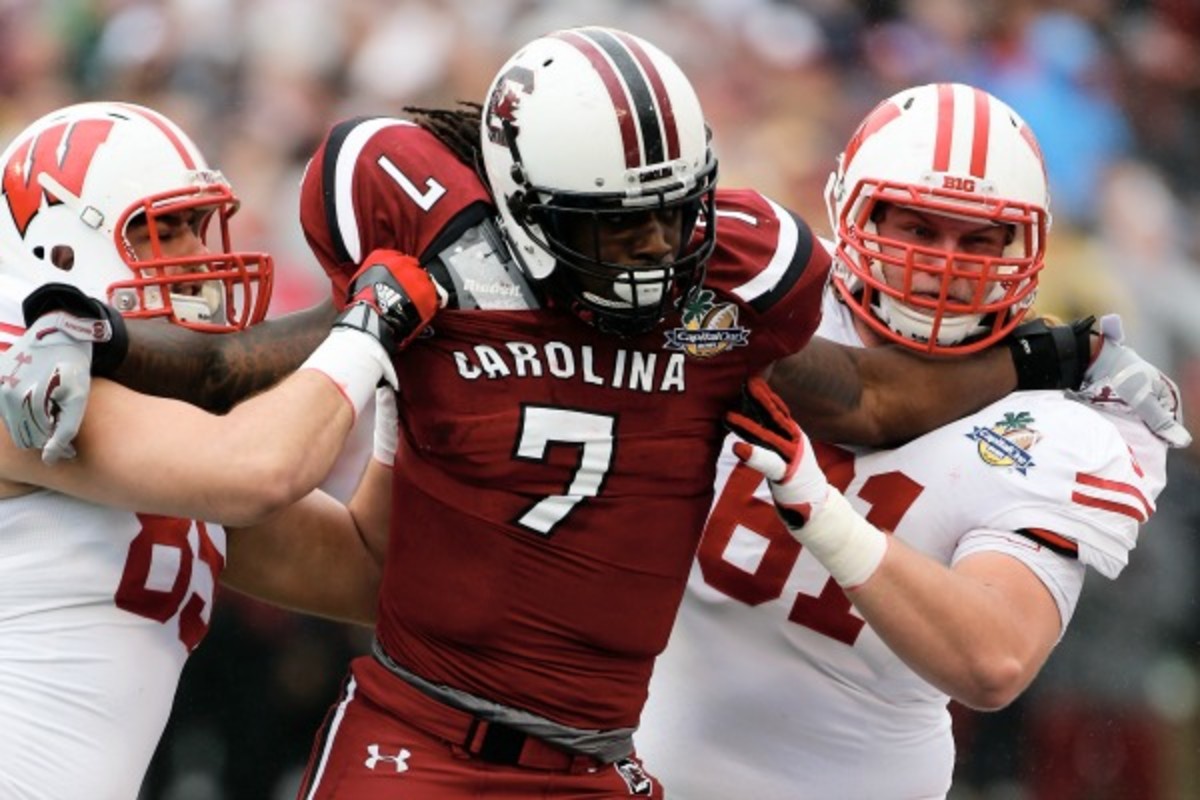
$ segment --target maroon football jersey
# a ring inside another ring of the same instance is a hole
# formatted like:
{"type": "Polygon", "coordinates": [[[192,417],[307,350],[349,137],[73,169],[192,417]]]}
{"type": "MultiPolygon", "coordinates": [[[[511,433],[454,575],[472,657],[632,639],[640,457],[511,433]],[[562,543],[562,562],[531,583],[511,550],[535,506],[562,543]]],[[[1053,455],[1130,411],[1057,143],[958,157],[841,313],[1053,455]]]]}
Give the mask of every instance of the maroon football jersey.
{"type": "Polygon", "coordinates": [[[306,173],[302,193],[303,229],[341,298],[358,262],[376,247],[416,254],[455,298],[396,361],[399,380],[400,442],[395,469],[393,523],[380,600],[377,636],[393,660],[425,679],[588,730],[636,726],[654,659],[665,645],[710,504],[724,411],[737,403],[744,380],[807,342],[817,325],[830,260],[805,223],[755,192],[720,190],[717,195],[717,246],[702,289],[649,334],[625,338],[599,333],[566,311],[539,303],[540,292],[512,263],[481,180],[429,132],[393,118],[345,122],[333,130],[306,173]]]}

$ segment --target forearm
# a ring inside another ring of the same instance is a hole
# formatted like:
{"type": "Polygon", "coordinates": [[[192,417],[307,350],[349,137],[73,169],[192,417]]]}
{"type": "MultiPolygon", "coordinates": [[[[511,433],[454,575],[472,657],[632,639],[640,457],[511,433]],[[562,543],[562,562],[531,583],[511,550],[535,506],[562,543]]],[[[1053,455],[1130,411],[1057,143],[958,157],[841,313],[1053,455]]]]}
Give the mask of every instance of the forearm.
{"type": "Polygon", "coordinates": [[[276,515],[256,525],[229,530],[228,561],[221,580],[225,586],[276,606],[337,620],[366,625],[374,624],[381,565],[366,544],[363,534],[350,510],[332,497],[317,491],[276,515]]]}
{"type": "Polygon", "coordinates": [[[1033,573],[1013,559],[999,554],[983,554],[968,560],[966,570],[950,569],[893,537],[881,565],[867,582],[846,592],[859,612],[892,651],[926,681],[965,705],[982,710],[994,710],[1009,704],[1033,680],[1059,636],[1059,618],[1052,599],[1033,573]]]}
{"type": "Polygon", "coordinates": [[[78,456],[47,466],[35,451],[19,451],[5,439],[0,447],[0,476],[15,482],[40,486],[106,506],[145,513],[242,525],[253,523],[302,498],[322,481],[334,462],[353,423],[354,411],[339,387],[323,373],[303,369],[271,391],[254,397],[225,416],[217,416],[182,402],[135,393],[110,381],[98,380],[93,384],[88,413],[77,439],[78,456]]]}
{"type": "Polygon", "coordinates": [[[311,308],[269,320],[235,335],[206,334],[152,320],[128,320],[129,350],[111,378],[140,392],[183,400],[221,414],[240,401],[275,384],[298,367],[326,336],[335,314],[332,303],[324,302],[311,308]]]}
{"type": "Polygon", "coordinates": [[[238,480],[249,485],[248,494],[254,500],[238,522],[254,522],[307,495],[326,478],[341,452],[357,415],[341,386],[319,370],[304,369],[288,377],[277,386],[240,404],[223,417],[208,417],[218,422],[211,437],[194,449],[210,463],[218,463],[220,451],[242,453],[237,462],[238,480]]]}
{"type": "Polygon", "coordinates": [[[794,417],[813,439],[881,447],[900,443],[973,412],[1015,390],[1017,382],[1012,360],[1006,348],[995,348],[973,356],[946,360],[935,360],[908,353],[897,347],[849,348],[814,338],[803,350],[776,363],[769,378],[772,388],[787,402],[794,417]]]}

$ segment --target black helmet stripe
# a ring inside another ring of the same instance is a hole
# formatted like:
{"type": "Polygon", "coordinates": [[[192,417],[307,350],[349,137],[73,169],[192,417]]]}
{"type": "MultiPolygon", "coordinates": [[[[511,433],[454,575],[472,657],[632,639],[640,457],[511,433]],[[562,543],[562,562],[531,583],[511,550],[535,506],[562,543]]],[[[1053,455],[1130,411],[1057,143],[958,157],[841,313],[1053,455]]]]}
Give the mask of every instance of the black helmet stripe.
{"type": "Polygon", "coordinates": [[[638,40],[626,33],[619,31],[611,31],[610,33],[624,43],[637,62],[649,82],[652,93],[657,99],[657,104],[667,148],[667,158],[672,160],[681,157],[678,132],[671,100],[659,71],[638,40]]]}
{"type": "Polygon", "coordinates": [[[603,82],[613,103],[622,137],[627,168],[632,168],[660,163],[679,154],[679,142],[672,109],[660,76],[639,46],[635,49],[634,42],[599,27],[571,31],[563,31],[553,35],[577,48],[588,60],[603,82]]]}

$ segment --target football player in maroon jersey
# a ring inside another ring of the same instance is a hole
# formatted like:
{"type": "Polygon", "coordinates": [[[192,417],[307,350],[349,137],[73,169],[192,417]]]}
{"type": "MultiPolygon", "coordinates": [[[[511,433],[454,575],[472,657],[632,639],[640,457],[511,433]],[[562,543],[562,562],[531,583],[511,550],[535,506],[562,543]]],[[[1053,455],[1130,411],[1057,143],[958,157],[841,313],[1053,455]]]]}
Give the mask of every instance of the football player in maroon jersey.
{"type": "MultiPolygon", "coordinates": [[[[390,470],[391,497],[377,497],[361,538],[332,542],[314,528],[280,543],[274,557],[240,574],[242,588],[300,607],[337,614],[337,609],[304,599],[313,582],[290,577],[337,573],[339,550],[386,550],[381,574],[360,580],[360,594],[377,597],[374,652],[353,661],[343,694],[318,737],[301,794],[305,798],[577,797],[662,796],[662,788],[643,770],[631,744],[654,659],[665,644],[709,506],[724,412],[737,403],[747,379],[773,368],[774,380],[810,432],[842,441],[889,443],[931,429],[1017,387],[1076,387],[1089,361],[1089,325],[1019,328],[1004,346],[947,366],[882,348],[867,352],[811,342],[831,261],[805,222],[754,190],[716,189],[717,162],[696,94],[676,63],[649,42],[613,29],[581,28],[548,34],[521,48],[498,72],[483,104],[445,111],[412,109],[413,118],[359,118],[335,125],[308,165],[301,191],[301,220],[307,240],[333,282],[333,303],[211,342],[129,324],[128,351],[107,373],[142,390],[178,394],[219,408],[276,380],[301,361],[374,259],[384,268],[369,285],[376,298],[387,297],[389,264],[414,256],[438,285],[443,308],[397,358],[398,452],[371,461],[367,479],[390,470]]],[[[52,435],[70,437],[71,422],[60,420],[52,435]]]]}

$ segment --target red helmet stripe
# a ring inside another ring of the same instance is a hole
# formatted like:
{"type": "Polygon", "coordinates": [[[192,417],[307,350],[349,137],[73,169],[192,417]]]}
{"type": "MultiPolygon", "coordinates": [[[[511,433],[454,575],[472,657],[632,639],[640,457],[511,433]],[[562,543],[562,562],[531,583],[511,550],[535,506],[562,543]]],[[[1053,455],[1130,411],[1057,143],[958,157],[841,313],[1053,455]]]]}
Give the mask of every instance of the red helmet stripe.
{"type": "Polygon", "coordinates": [[[858,150],[867,139],[886,125],[900,116],[901,110],[895,103],[884,101],[868,114],[848,143],[844,154],[842,169],[848,168],[858,150]]]}
{"type": "Polygon", "coordinates": [[[991,103],[987,94],[979,89],[974,89],[974,130],[970,169],[971,174],[980,178],[984,177],[986,173],[989,140],[991,103]]]}
{"type": "Polygon", "coordinates": [[[1021,124],[1019,129],[1019,133],[1024,141],[1028,144],[1036,157],[1038,162],[1042,166],[1043,177],[1046,177],[1046,171],[1045,162],[1038,142],[1031,128],[1027,125],[1021,124]]]}
{"type": "Polygon", "coordinates": [[[954,122],[954,90],[951,84],[939,84],[937,88],[938,92],[938,107],[936,141],[932,169],[937,172],[945,172],[949,170],[954,122]]]}
{"type": "Polygon", "coordinates": [[[617,75],[605,57],[591,41],[573,31],[561,31],[551,35],[572,45],[586,57],[604,84],[613,104],[621,135],[625,156],[626,166],[630,168],[638,166],[640,162],[640,152],[634,120],[635,116],[617,75]]]}
{"type": "Polygon", "coordinates": [[[666,141],[668,159],[677,159],[680,155],[680,143],[672,105],[663,80],[655,65],[641,46],[639,42],[623,32],[613,32],[632,53],[648,80],[662,118],[662,126],[666,141]]]}
{"type": "Polygon", "coordinates": [[[159,128],[172,144],[183,161],[187,169],[196,169],[197,165],[190,150],[180,138],[177,130],[160,115],[149,109],[124,103],[114,103],[118,106],[147,120],[159,128]]]}

